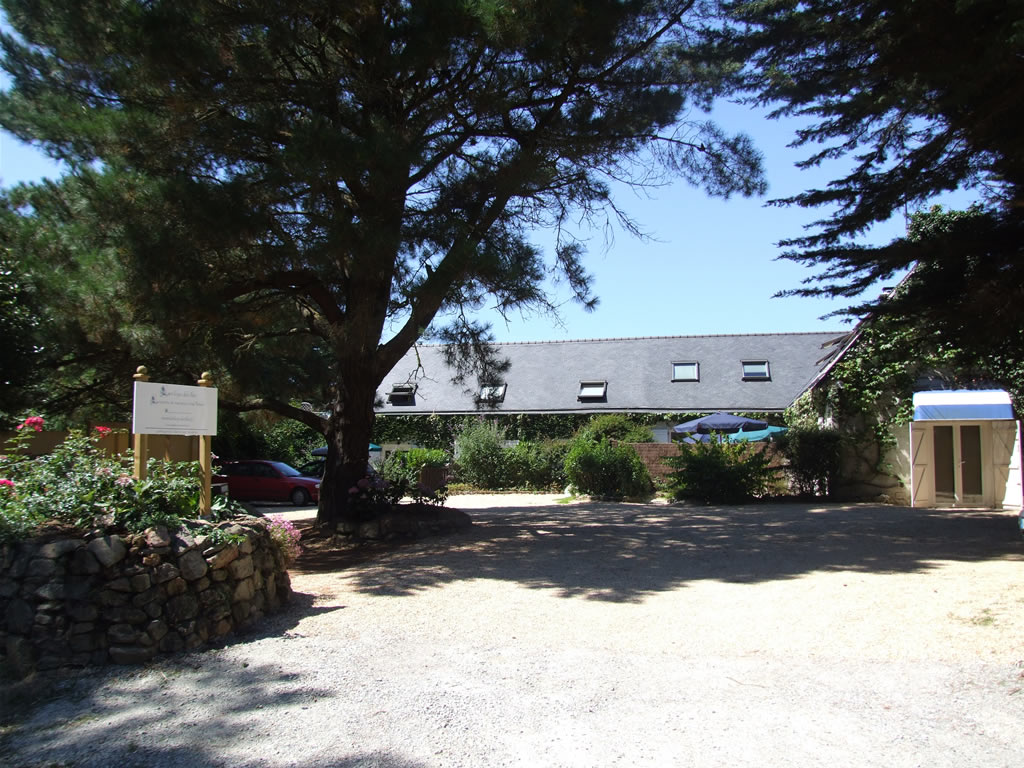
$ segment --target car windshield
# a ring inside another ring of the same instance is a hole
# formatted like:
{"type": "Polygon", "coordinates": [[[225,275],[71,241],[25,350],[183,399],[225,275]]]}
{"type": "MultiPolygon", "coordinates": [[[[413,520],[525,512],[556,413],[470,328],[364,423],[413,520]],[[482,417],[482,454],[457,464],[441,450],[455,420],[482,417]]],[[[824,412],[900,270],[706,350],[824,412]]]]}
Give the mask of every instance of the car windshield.
{"type": "Polygon", "coordinates": [[[318,477],[322,475],[325,465],[325,461],[322,459],[317,459],[306,463],[299,467],[298,466],[298,471],[305,476],[318,477]]]}
{"type": "Polygon", "coordinates": [[[281,462],[268,462],[282,475],[288,477],[302,476],[300,472],[288,464],[281,462]]]}

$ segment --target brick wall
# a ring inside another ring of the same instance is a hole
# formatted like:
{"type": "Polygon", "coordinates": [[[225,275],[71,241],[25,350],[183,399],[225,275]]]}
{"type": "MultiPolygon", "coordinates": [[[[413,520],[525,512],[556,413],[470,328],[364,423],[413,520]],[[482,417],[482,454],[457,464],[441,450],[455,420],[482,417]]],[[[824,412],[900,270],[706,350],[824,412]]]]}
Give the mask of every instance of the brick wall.
{"type": "Polygon", "coordinates": [[[678,455],[679,449],[678,445],[673,443],[633,443],[632,446],[637,452],[647,467],[652,478],[657,482],[665,480],[672,469],[662,461],[666,457],[678,455]]]}

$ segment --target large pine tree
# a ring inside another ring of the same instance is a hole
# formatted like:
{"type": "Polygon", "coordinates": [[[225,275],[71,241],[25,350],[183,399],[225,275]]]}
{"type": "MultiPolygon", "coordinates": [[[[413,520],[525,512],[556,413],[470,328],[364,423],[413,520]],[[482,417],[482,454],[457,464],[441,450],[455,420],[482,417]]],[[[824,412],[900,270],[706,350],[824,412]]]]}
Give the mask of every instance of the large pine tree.
{"type": "MultiPolygon", "coordinates": [[[[543,0],[165,0],[2,0],[18,36],[3,36],[4,64],[14,86],[0,97],[0,125],[70,164],[71,178],[49,188],[17,192],[15,241],[39,278],[49,264],[65,263],[75,275],[91,260],[119,285],[110,315],[92,313],[92,327],[112,325],[128,348],[162,349],[184,365],[214,356],[222,394],[241,408],[268,408],[301,420],[325,434],[329,449],[318,520],[330,526],[348,518],[347,491],[365,472],[375,393],[384,376],[440,316],[462,318],[489,297],[500,309],[547,307],[544,276],[558,271],[582,303],[593,303],[579,245],[566,239],[548,256],[529,243],[530,229],[598,213],[611,204],[609,180],[639,181],[667,171],[722,195],[762,191],[759,159],[745,138],[726,135],[690,110],[707,108],[720,78],[693,50],[705,10],[696,1],[543,0]],[[326,420],[288,404],[294,396],[330,403],[326,420]]],[[[459,319],[442,336],[479,355],[470,373],[487,377],[487,328],[459,319]]]]}
{"type": "Polygon", "coordinates": [[[917,327],[925,338],[939,332],[943,343],[961,348],[966,363],[996,357],[1024,360],[1024,165],[1024,0],[734,0],[722,4],[727,22],[713,32],[715,53],[733,64],[735,94],[773,110],[773,116],[795,116],[807,122],[793,142],[808,151],[803,167],[823,165],[849,169],[825,185],[774,203],[824,210],[821,220],[804,233],[783,243],[787,257],[817,269],[817,274],[791,294],[858,297],[907,267],[915,267],[914,277],[897,294],[880,301],[876,292],[851,307],[852,313],[883,312],[917,327]],[[879,247],[866,246],[860,237],[874,224],[927,207],[938,195],[957,189],[974,190],[978,205],[967,215],[920,214],[910,235],[879,247]]]}

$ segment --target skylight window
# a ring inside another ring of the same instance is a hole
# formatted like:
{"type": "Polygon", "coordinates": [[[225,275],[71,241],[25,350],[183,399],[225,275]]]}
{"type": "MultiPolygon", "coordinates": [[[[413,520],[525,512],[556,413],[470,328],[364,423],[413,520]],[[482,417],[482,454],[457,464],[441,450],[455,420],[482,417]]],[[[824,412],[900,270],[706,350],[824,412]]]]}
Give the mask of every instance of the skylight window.
{"type": "Polygon", "coordinates": [[[743,380],[770,380],[769,362],[763,359],[758,361],[742,361],[743,380]]]}
{"type": "Polygon", "coordinates": [[[677,362],[672,364],[672,381],[676,382],[685,381],[699,381],[699,364],[696,362],[677,362]]]}
{"type": "Polygon", "coordinates": [[[596,400],[605,398],[607,389],[607,381],[600,381],[592,380],[590,381],[581,381],[578,394],[578,400],[596,400]]]}
{"type": "Polygon", "coordinates": [[[387,397],[388,401],[393,405],[400,406],[410,406],[415,404],[416,384],[403,383],[401,384],[393,384],[392,388],[387,397]]]}
{"type": "Polygon", "coordinates": [[[492,386],[482,386],[478,393],[478,401],[494,404],[503,402],[506,392],[507,384],[492,386]]]}

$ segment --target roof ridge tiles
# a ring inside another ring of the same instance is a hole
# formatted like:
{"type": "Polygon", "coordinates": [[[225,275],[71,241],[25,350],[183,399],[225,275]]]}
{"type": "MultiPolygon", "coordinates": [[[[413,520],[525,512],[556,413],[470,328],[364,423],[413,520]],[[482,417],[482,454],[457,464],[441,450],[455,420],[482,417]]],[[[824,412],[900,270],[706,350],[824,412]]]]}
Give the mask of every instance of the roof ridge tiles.
{"type": "MultiPolygon", "coordinates": [[[[733,333],[717,333],[619,337],[601,337],[577,339],[493,342],[496,347],[537,345],[548,344],[565,344],[651,340],[692,339],[705,338],[733,338],[767,336],[777,336],[844,335],[850,332],[837,330],[831,331],[765,332],[733,333]]],[[[442,343],[424,343],[417,345],[423,347],[443,347],[449,345],[442,343]]]]}

